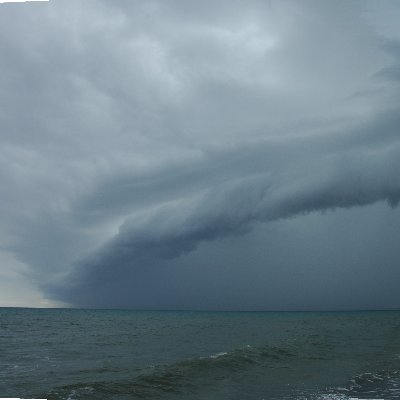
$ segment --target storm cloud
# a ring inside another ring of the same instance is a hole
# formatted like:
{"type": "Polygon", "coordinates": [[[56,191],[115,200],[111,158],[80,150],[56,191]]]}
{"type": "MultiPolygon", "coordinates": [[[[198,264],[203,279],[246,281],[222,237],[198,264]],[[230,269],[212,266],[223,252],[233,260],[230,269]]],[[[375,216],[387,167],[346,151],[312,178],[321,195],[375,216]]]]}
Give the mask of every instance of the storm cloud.
{"type": "MultiPolygon", "coordinates": [[[[298,298],[307,309],[316,302],[323,279],[318,270],[309,271],[302,291],[291,297],[263,295],[263,285],[248,287],[243,282],[264,270],[271,272],[265,285],[270,291],[275,279],[287,293],[296,291],[284,271],[288,265],[307,272],[307,252],[282,260],[272,247],[247,265],[244,259],[240,267],[231,259],[242,242],[253,248],[261,237],[268,243],[273,232],[259,226],[281,225],[286,233],[275,247],[294,242],[307,249],[310,243],[294,237],[290,230],[309,232],[309,225],[322,226],[327,219],[337,225],[345,212],[349,220],[356,220],[363,206],[365,222],[348,226],[354,236],[361,236],[364,223],[373,231],[379,222],[379,213],[397,218],[400,195],[400,32],[390,16],[400,11],[395,2],[245,1],[195,2],[196,1],[57,1],[46,3],[0,6],[0,88],[0,122],[1,126],[0,179],[2,187],[0,249],[24,266],[19,274],[49,299],[76,306],[158,308],[239,308],[232,295],[239,291],[245,309],[291,308],[298,298]],[[232,288],[225,287],[222,279],[211,289],[214,274],[233,264],[226,277],[232,288]],[[312,287],[316,296],[306,297],[312,287]]],[[[314,308],[380,307],[400,300],[380,289],[371,303],[364,302],[356,279],[348,284],[346,302],[323,301],[314,308]]],[[[325,257],[337,260],[320,267],[327,277],[335,268],[343,274],[343,266],[358,269],[350,255],[342,255],[339,233],[325,238],[326,243],[336,243],[334,254],[325,257]]],[[[390,261],[386,272],[394,279],[397,247],[386,241],[390,261]]],[[[376,278],[374,266],[362,260],[367,288],[376,278]]],[[[393,228],[379,227],[383,237],[393,228]]]]}

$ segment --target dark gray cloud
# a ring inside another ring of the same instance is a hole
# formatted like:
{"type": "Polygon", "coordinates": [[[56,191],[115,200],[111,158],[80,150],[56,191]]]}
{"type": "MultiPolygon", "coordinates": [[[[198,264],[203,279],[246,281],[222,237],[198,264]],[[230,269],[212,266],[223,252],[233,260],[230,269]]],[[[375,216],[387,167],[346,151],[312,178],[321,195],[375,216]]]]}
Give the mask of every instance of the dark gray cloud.
{"type": "MultiPolygon", "coordinates": [[[[246,164],[251,163],[256,167],[256,172],[248,177],[237,177],[216,186],[199,196],[180,201],[174,201],[157,209],[148,215],[140,213],[126,220],[112,240],[93,256],[79,263],[71,279],[72,294],[67,292],[66,297],[73,297],[84,304],[95,305],[107,292],[110,296],[122,282],[140,280],[144,268],[152,270],[162,267],[166,260],[174,259],[194,250],[202,241],[210,241],[229,236],[246,234],[256,222],[270,222],[313,212],[369,205],[385,199],[391,206],[396,206],[400,199],[400,182],[398,175],[400,164],[400,143],[393,144],[393,138],[383,149],[376,146],[356,151],[352,149],[331,154],[326,150],[321,161],[321,149],[312,142],[299,143],[297,150],[308,160],[299,163],[298,158],[290,154],[290,145],[286,149],[290,159],[296,162],[276,171],[268,168],[268,162],[254,162],[261,149],[252,149],[253,161],[246,157],[246,164]],[[304,149],[313,148],[311,152],[304,149]]],[[[268,159],[268,151],[260,153],[268,159]]],[[[384,136],[386,132],[380,130],[380,135],[384,136]]]]}
{"type": "MultiPolygon", "coordinates": [[[[330,218],[344,213],[354,220],[360,206],[376,211],[385,202],[395,208],[400,200],[400,127],[398,74],[400,33],[387,15],[400,12],[392,1],[378,5],[370,2],[268,1],[206,3],[170,1],[60,1],[0,8],[0,46],[3,56],[0,60],[0,122],[1,126],[0,181],[2,187],[0,245],[5,255],[10,253],[27,267],[20,278],[37,286],[46,298],[80,306],[121,306],[166,308],[213,307],[212,302],[201,300],[213,292],[209,285],[225,262],[230,265],[238,243],[257,242],[257,237],[268,235],[259,225],[297,226],[299,220],[306,233],[308,221],[327,221],[322,213],[332,211],[330,218]],[[206,253],[211,251],[212,257],[222,261],[214,269],[207,266],[206,253]]],[[[263,265],[277,280],[286,264],[296,264],[296,257],[286,259],[284,265],[273,251],[255,260],[253,271],[232,267],[229,283],[236,288],[263,265]]],[[[242,288],[253,300],[243,301],[243,308],[290,307],[293,299],[262,297],[262,286],[257,287],[259,298],[244,282],[242,288]]],[[[223,282],[218,280],[220,308],[240,308],[223,282]]],[[[317,288],[324,275],[310,270],[304,287],[317,288]]],[[[374,278],[374,266],[365,263],[365,276],[374,278]]],[[[295,242],[289,228],[280,240],[295,242]]],[[[348,298],[347,307],[356,306],[356,293],[348,298]]],[[[347,256],[339,262],[358,268],[347,256]]],[[[306,261],[297,261],[299,270],[307,271],[306,261]]],[[[327,277],[333,267],[328,261],[323,269],[327,277]]],[[[326,241],[341,242],[336,233],[326,241]]],[[[311,309],[312,298],[303,303],[311,309]]],[[[370,215],[375,225],[380,218],[370,215]]],[[[309,245],[298,238],[304,249],[309,245]]]]}

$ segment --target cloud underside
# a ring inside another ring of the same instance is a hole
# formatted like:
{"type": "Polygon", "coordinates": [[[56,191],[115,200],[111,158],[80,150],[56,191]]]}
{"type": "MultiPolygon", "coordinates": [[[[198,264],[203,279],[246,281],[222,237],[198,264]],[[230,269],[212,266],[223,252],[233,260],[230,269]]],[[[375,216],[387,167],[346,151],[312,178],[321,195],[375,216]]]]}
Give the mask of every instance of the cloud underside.
{"type": "MultiPolygon", "coordinates": [[[[210,187],[198,194],[173,200],[146,212],[140,212],[126,219],[115,236],[93,255],[77,263],[67,282],[50,289],[64,301],[73,298],[79,304],[90,306],[103,303],[105,295],[113,299],[112,293],[119,290],[125,291],[124,299],[129,303],[129,292],[137,301],[137,292],[144,269],[148,269],[157,275],[157,269],[165,267],[166,263],[196,249],[199,244],[235,235],[246,235],[256,223],[290,218],[309,213],[364,206],[385,200],[392,207],[396,207],[400,199],[400,145],[396,136],[389,135],[382,148],[375,145],[373,151],[368,145],[368,138],[356,132],[355,136],[363,141],[347,148],[321,151],[320,146],[327,144],[323,139],[319,144],[315,138],[292,140],[289,146],[285,144],[265,144],[263,148],[241,149],[240,153],[247,163],[255,163],[257,172],[244,177],[238,177],[210,187]],[[285,153],[289,158],[283,167],[268,169],[270,154],[283,159],[285,153]],[[309,154],[299,163],[297,152],[309,154]]],[[[389,132],[381,131],[377,134],[382,138],[389,132]]],[[[208,159],[206,165],[212,164],[215,160],[208,159]]],[[[120,305],[120,294],[115,305],[120,305]]],[[[234,156],[224,154],[227,159],[234,156]]]]}

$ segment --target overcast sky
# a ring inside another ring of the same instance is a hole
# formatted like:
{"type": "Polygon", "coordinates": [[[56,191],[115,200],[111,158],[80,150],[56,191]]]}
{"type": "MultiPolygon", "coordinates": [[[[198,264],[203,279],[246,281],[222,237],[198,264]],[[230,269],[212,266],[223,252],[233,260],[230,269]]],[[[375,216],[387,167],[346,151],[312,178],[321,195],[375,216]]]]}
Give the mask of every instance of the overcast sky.
{"type": "Polygon", "coordinates": [[[167,309],[215,309],[264,310],[386,308],[400,307],[400,111],[400,1],[377,1],[158,0],[52,0],[48,3],[0,4],[0,306],[36,306],[121,307],[167,309]]]}

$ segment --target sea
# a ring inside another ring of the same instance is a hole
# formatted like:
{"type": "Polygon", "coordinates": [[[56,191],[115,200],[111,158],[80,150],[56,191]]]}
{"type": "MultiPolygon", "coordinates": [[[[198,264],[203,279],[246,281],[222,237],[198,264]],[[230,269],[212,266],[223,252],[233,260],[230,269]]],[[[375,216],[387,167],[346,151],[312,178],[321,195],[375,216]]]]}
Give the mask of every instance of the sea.
{"type": "Polygon", "coordinates": [[[118,400],[139,399],[270,400],[274,399],[323,400],[376,399],[400,399],[400,311],[326,312],[220,312],[42,309],[0,308],[0,397],[76,400],[107,399],[118,400]]]}

